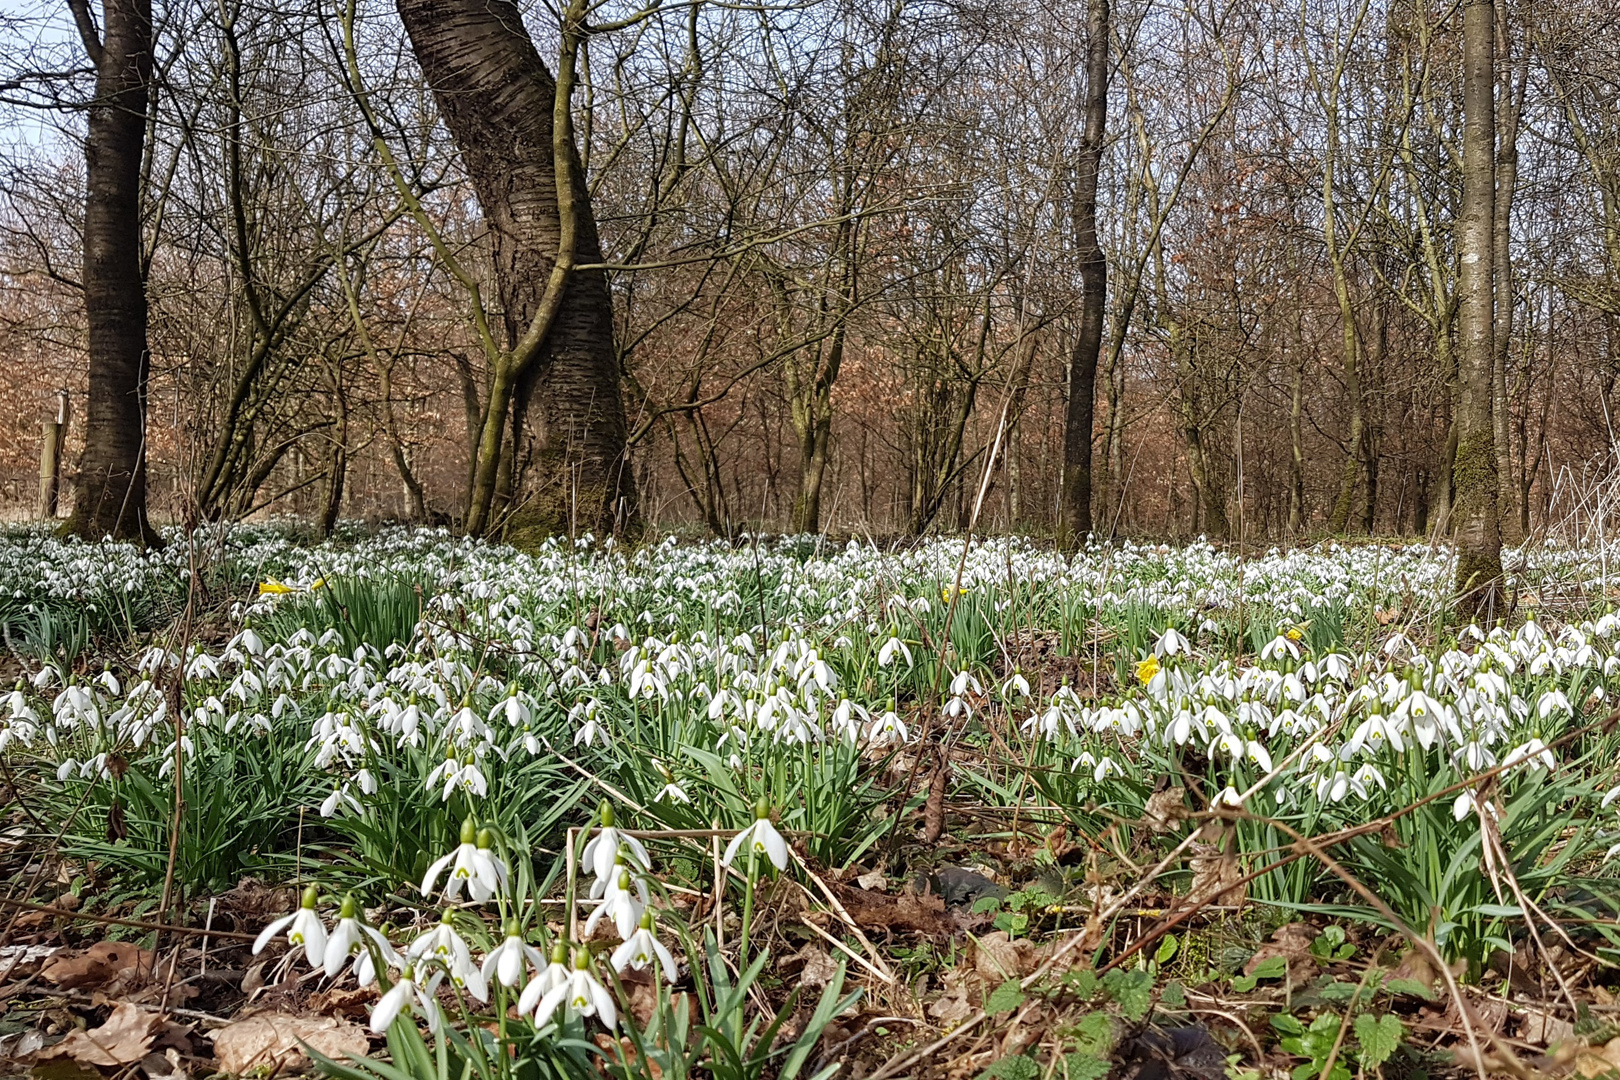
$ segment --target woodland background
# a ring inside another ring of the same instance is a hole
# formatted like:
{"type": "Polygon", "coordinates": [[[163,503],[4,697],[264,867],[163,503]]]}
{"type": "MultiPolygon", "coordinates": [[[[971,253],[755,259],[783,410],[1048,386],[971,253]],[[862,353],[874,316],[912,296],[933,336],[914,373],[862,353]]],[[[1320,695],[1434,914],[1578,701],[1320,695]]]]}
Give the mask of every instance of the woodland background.
{"type": "MultiPolygon", "coordinates": [[[[1084,293],[1078,250],[1090,14],[1086,0],[812,0],[772,6],[673,5],[584,37],[572,114],[609,280],[630,460],[644,520],[670,530],[804,529],[889,536],[965,527],[999,434],[979,528],[1053,530],[1060,501],[1066,397],[1084,293]]],[[[1109,274],[1096,391],[1093,527],[1101,533],[1277,539],[1346,532],[1423,535],[1446,525],[1457,434],[1463,23],[1459,6],[1395,0],[1117,0],[1105,25],[1109,82],[1095,216],[1109,274]]],[[[159,521],[278,514],[460,522],[489,374],[444,250],[480,282],[494,275],[487,227],[393,6],[325,0],[170,0],[157,4],[141,203],[151,365],[146,440],[150,513],[159,521]],[[386,149],[422,210],[409,212],[381,153],[386,149]],[[209,468],[224,442],[236,448],[224,476],[209,468]],[[347,68],[342,32],[353,27],[357,73],[347,68]]],[[[1509,542],[1590,511],[1611,480],[1620,365],[1620,11],[1608,0],[1496,4],[1495,321],[1492,397],[1502,534],[1509,542]]],[[[93,77],[66,6],[0,7],[0,503],[7,517],[34,514],[41,424],[70,393],[69,467],[83,449],[86,346],[80,264],[85,203],[84,116],[93,77]]],[[[524,17],[541,57],[556,58],[559,15],[537,4],[524,17]]]]}

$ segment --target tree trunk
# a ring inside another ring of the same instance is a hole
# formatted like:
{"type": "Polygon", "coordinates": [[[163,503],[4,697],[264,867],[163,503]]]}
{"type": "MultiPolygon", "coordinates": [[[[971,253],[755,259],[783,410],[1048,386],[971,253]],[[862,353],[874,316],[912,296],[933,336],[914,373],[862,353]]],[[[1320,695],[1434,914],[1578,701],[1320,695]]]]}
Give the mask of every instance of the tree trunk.
{"type": "MultiPolygon", "coordinates": [[[[1522,114],[1529,52],[1526,48],[1518,65],[1506,65],[1503,92],[1492,226],[1493,247],[1494,307],[1492,388],[1495,450],[1500,491],[1499,518],[1502,531],[1511,543],[1522,539],[1518,486],[1513,480],[1511,420],[1507,379],[1507,362],[1513,329],[1514,295],[1510,241],[1510,220],[1518,167],[1517,140],[1522,114]]],[[[1504,60],[1507,56],[1507,12],[1497,11],[1497,24],[1504,60]]]]}
{"type": "Polygon", "coordinates": [[[1092,472],[1096,377],[1104,331],[1107,273],[1106,259],[1098,241],[1096,214],[1097,188],[1105,134],[1109,64],[1109,0],[1088,0],[1088,29],[1084,131],[1076,163],[1076,182],[1073,215],[1076,257],[1082,285],[1081,321],[1070,364],[1064,434],[1064,465],[1060,531],[1069,543],[1079,543],[1092,531],[1092,472]]]}
{"type": "Polygon", "coordinates": [[[1499,490],[1492,409],[1492,375],[1494,359],[1493,232],[1495,189],[1493,70],[1495,26],[1494,0],[1467,0],[1464,12],[1463,69],[1464,134],[1462,211],[1458,229],[1460,313],[1459,392],[1456,420],[1458,441],[1453,476],[1452,513],[1456,526],[1457,559],[1456,588],[1463,611],[1489,620],[1501,614],[1502,573],[1498,513],[1499,490]]]}
{"type": "Polygon", "coordinates": [[[77,479],[74,510],[63,530],[94,540],[108,535],[147,543],[157,539],[147,518],[145,444],[148,369],[147,316],[141,230],[141,175],[153,52],[151,0],[103,0],[104,35],[99,37],[86,0],[74,0],[73,12],[96,72],[95,100],[90,108],[85,149],[87,172],[86,206],[83,230],[83,286],[87,319],[89,376],[84,450],[77,479]]]}
{"type": "MultiPolygon", "coordinates": [[[[508,350],[517,347],[539,312],[565,236],[553,141],[559,87],[525,31],[517,5],[510,0],[395,0],[397,8],[442,115],[456,143],[491,234],[508,350]]],[[[613,335],[611,298],[604,271],[572,268],[535,360],[509,378],[497,371],[486,400],[469,529],[496,525],[481,508],[491,506],[502,452],[511,454],[513,498],[504,523],[508,535],[520,540],[558,533],[612,533],[633,525],[636,513],[634,483],[626,457],[626,428],[613,335]],[[525,445],[510,446],[508,430],[525,433],[525,445]],[[515,407],[521,422],[508,424],[509,410],[515,407]]],[[[600,263],[600,242],[577,149],[568,147],[573,232],[572,264],[600,263]]]]}

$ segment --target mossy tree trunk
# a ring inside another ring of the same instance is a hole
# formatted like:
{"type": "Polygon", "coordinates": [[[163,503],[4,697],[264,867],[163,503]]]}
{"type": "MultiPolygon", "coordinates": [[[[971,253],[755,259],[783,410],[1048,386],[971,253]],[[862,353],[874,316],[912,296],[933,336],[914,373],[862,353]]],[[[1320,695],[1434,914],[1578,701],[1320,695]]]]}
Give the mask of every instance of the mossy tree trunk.
{"type": "Polygon", "coordinates": [[[1494,0],[1467,0],[1464,12],[1463,69],[1464,134],[1462,211],[1456,235],[1460,264],[1457,447],[1453,466],[1452,505],[1457,550],[1456,589],[1463,613],[1488,620],[1500,614],[1503,607],[1496,443],[1493,419],[1494,315],[1494,210],[1495,194],[1494,43],[1496,27],[1494,0]]]}

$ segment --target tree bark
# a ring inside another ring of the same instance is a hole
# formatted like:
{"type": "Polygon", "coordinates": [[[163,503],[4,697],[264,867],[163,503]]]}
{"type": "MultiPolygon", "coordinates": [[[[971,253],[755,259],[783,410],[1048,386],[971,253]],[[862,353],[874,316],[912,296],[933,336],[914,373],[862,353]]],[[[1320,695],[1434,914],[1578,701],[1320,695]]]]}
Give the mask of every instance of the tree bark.
{"type": "MultiPolygon", "coordinates": [[[[534,323],[564,244],[564,209],[571,209],[574,234],[570,261],[575,265],[601,262],[600,243],[577,148],[568,146],[570,207],[561,198],[554,138],[559,86],[532,43],[513,0],[395,0],[397,8],[442,115],[456,143],[492,237],[497,281],[508,350],[516,349],[534,323]]],[[[611,295],[602,269],[570,269],[558,306],[533,361],[519,364],[520,371],[496,370],[487,396],[468,528],[486,531],[497,524],[487,515],[502,451],[513,454],[513,498],[503,521],[508,536],[521,540],[552,534],[591,531],[600,536],[631,527],[636,515],[634,482],[626,457],[626,428],[613,336],[611,295]],[[525,435],[525,445],[511,447],[509,431],[525,435]]]]}
{"type": "Polygon", "coordinates": [[[148,521],[146,502],[145,426],[149,362],[146,299],[141,234],[141,175],[153,59],[151,0],[103,0],[104,34],[98,35],[86,0],[75,0],[71,7],[96,73],[95,99],[90,108],[85,146],[87,179],[83,242],[83,272],[89,368],[85,447],[77,477],[74,510],[63,531],[94,539],[108,536],[148,543],[157,538],[148,521]]]}
{"type": "Polygon", "coordinates": [[[1076,162],[1076,179],[1073,218],[1076,240],[1076,257],[1082,285],[1081,320],[1070,364],[1064,432],[1064,463],[1060,531],[1069,543],[1080,543],[1092,530],[1092,474],[1096,376],[1103,340],[1106,305],[1107,264],[1097,236],[1097,190],[1106,126],[1109,61],[1109,0],[1088,0],[1088,29],[1084,130],[1076,162]]]}
{"type": "Polygon", "coordinates": [[[1501,613],[1502,564],[1498,509],[1499,490],[1492,409],[1492,376],[1494,360],[1493,230],[1495,193],[1494,54],[1495,22],[1494,0],[1467,0],[1464,12],[1463,59],[1463,100],[1464,110],[1462,211],[1458,229],[1460,335],[1456,456],[1453,468],[1452,514],[1456,525],[1457,562],[1455,583],[1462,611],[1488,620],[1501,613]]]}

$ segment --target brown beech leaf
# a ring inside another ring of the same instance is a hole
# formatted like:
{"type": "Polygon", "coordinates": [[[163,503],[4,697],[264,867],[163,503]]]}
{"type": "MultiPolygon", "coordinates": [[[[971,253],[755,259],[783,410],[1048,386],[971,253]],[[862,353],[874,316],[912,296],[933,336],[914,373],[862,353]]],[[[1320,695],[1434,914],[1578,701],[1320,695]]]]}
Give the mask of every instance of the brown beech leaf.
{"type": "Polygon", "coordinates": [[[147,1054],[157,1030],[163,1026],[164,1021],[159,1013],[146,1011],[128,1001],[115,1006],[107,1021],[97,1029],[72,1031],[59,1043],[39,1054],[40,1060],[68,1058],[80,1064],[106,1068],[116,1068],[142,1060],[147,1054]]]}
{"type": "Polygon", "coordinates": [[[332,1017],[278,1013],[262,1013],[233,1022],[210,1033],[220,1071],[240,1075],[256,1068],[279,1073],[308,1065],[304,1044],[330,1058],[341,1060],[347,1056],[364,1057],[369,1047],[366,1032],[356,1024],[332,1017]]]}
{"type": "Polygon", "coordinates": [[[130,943],[105,941],[96,943],[83,952],[75,955],[56,955],[42,969],[41,974],[44,979],[63,988],[101,988],[120,976],[150,969],[153,954],[130,943]]]}

